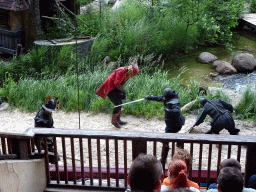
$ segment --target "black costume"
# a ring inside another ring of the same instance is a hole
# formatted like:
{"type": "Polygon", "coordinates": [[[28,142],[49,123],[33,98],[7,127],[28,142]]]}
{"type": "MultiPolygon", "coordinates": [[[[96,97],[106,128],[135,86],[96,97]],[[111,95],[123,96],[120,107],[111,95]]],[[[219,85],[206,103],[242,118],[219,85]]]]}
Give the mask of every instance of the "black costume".
{"type": "MultiPolygon", "coordinates": [[[[34,117],[35,123],[35,127],[52,128],[54,128],[53,125],[54,122],[52,118],[52,111],[55,111],[56,105],[56,101],[55,99],[51,99],[47,104],[43,105],[42,104],[42,108],[40,108],[35,118],[34,117]]],[[[51,137],[47,137],[48,150],[52,152],[53,152],[53,138],[51,137]]],[[[44,143],[44,142],[41,138],[40,143],[43,150],[45,148],[44,143]]],[[[39,146],[39,144],[37,144],[37,149],[39,146]]]]}
{"type": "MultiPolygon", "coordinates": [[[[163,92],[163,96],[146,96],[145,99],[150,100],[161,102],[165,103],[164,104],[165,116],[166,129],[165,127],[165,133],[176,133],[181,130],[182,127],[185,123],[185,118],[182,116],[181,111],[180,102],[178,98],[178,94],[177,91],[173,91],[169,88],[166,88],[163,92]]],[[[169,147],[169,143],[166,143],[163,146],[162,159],[165,163],[165,161],[168,155],[169,147]]],[[[177,142],[177,146],[179,146],[182,144],[178,143],[177,142]]]]}
{"type": "Polygon", "coordinates": [[[200,98],[200,103],[204,106],[202,111],[201,112],[198,116],[197,120],[194,126],[200,125],[204,120],[206,116],[207,115],[208,115],[212,118],[211,125],[211,130],[206,133],[207,134],[219,134],[219,132],[225,128],[228,130],[231,135],[238,135],[239,129],[235,128],[235,123],[231,113],[233,112],[233,108],[231,104],[225,102],[219,99],[212,100],[208,100],[204,98],[202,98],[201,100],[200,98]]]}

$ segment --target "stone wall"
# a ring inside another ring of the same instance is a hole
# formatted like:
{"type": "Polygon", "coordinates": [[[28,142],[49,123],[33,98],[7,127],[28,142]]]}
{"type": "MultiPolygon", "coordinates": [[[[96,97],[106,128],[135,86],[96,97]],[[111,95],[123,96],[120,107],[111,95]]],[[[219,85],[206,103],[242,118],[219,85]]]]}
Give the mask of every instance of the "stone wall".
{"type": "Polygon", "coordinates": [[[32,160],[1,160],[0,163],[0,192],[43,192],[46,187],[47,180],[46,179],[45,167],[45,163],[44,159],[34,159],[32,160]]]}

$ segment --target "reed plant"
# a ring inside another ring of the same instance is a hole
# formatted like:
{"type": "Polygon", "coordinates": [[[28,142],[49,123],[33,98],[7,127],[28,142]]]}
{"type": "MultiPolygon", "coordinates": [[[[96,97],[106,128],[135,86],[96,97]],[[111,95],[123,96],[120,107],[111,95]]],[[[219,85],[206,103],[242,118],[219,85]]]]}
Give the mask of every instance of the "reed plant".
{"type": "Polygon", "coordinates": [[[254,121],[256,121],[256,115],[255,117],[256,111],[256,94],[254,90],[252,89],[253,88],[248,86],[243,94],[242,98],[240,102],[236,107],[235,110],[237,117],[237,118],[242,119],[250,119],[254,121]]]}
{"type": "MultiPolygon", "coordinates": [[[[7,98],[11,106],[20,108],[29,111],[35,111],[40,107],[48,95],[52,95],[60,98],[61,105],[61,109],[68,111],[78,111],[78,102],[77,79],[76,74],[69,74],[64,77],[60,77],[56,79],[43,79],[39,80],[29,79],[20,79],[17,83],[9,76],[0,92],[0,96],[7,98]]],[[[140,98],[143,98],[147,95],[162,95],[164,89],[168,87],[179,92],[182,106],[193,99],[195,95],[190,94],[196,90],[191,91],[190,88],[183,88],[178,75],[177,79],[168,79],[168,72],[155,71],[152,75],[142,71],[139,75],[134,77],[126,82],[125,87],[128,96],[127,101],[136,100],[140,98]]],[[[93,72],[88,72],[87,74],[79,75],[78,79],[79,85],[79,98],[80,104],[79,109],[85,111],[91,111],[96,113],[101,112],[111,113],[114,106],[108,99],[104,100],[95,94],[95,90],[103,83],[111,71],[109,70],[100,70],[100,69],[93,72]]],[[[159,117],[163,115],[163,103],[143,101],[134,104],[124,106],[124,113],[148,117],[157,116],[159,117]]]]}

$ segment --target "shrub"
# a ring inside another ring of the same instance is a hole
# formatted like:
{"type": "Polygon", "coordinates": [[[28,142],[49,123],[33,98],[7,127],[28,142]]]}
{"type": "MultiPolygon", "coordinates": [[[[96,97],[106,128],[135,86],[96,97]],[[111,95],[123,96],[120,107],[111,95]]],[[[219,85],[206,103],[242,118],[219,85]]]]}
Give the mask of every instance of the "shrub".
{"type": "Polygon", "coordinates": [[[250,7],[249,6],[250,9],[251,14],[252,13],[256,13],[256,0],[251,0],[250,7]]]}

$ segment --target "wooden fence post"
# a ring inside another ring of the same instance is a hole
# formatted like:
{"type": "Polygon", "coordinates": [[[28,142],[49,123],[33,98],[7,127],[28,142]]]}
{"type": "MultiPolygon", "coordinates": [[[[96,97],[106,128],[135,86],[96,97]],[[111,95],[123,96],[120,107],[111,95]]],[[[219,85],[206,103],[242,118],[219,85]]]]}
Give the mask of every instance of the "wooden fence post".
{"type": "Polygon", "coordinates": [[[29,159],[28,148],[28,144],[27,139],[13,139],[15,138],[11,139],[12,150],[13,154],[17,154],[18,155],[18,159],[20,159],[24,160],[29,159]]]}
{"type": "Polygon", "coordinates": [[[146,154],[147,152],[147,142],[143,140],[132,140],[132,157],[133,161],[140,153],[142,153],[146,154]]]}

